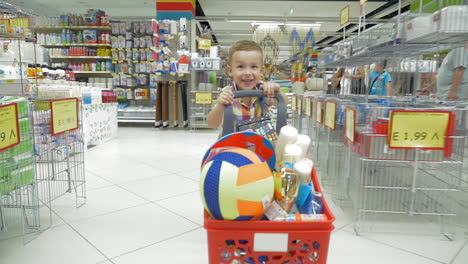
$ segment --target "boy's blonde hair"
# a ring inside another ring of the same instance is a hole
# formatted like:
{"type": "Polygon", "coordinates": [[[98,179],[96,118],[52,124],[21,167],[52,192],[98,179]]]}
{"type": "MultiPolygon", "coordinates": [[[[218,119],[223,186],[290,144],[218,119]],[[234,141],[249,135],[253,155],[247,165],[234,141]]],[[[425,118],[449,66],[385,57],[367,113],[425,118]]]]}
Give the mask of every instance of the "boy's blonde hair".
{"type": "MultiPolygon", "coordinates": [[[[262,49],[255,41],[247,40],[240,40],[233,44],[229,51],[228,60],[228,64],[231,65],[233,54],[238,51],[258,51],[261,55],[262,61],[263,59],[263,53],[262,49]]],[[[263,62],[264,61],[260,62],[263,63],[263,62]]]]}

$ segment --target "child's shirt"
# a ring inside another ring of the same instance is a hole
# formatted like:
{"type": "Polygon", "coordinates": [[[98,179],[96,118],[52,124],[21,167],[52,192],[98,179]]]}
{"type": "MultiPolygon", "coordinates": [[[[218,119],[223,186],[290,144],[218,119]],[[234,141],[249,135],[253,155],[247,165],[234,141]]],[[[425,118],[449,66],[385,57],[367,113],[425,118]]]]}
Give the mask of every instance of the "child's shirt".
{"type": "Polygon", "coordinates": [[[386,96],[387,94],[387,83],[392,82],[392,80],[391,76],[388,72],[384,72],[380,74],[379,73],[374,71],[375,72],[372,72],[370,76],[371,84],[371,89],[369,94],[372,95],[386,96]]]}
{"type": "MultiPolygon", "coordinates": [[[[263,97],[252,97],[249,106],[244,100],[244,98],[239,98],[235,99],[232,105],[234,118],[236,120],[247,120],[263,116],[267,111],[269,106],[266,101],[268,101],[263,97]]],[[[231,89],[234,91],[236,90],[235,86],[228,86],[222,89],[231,89]]]]}

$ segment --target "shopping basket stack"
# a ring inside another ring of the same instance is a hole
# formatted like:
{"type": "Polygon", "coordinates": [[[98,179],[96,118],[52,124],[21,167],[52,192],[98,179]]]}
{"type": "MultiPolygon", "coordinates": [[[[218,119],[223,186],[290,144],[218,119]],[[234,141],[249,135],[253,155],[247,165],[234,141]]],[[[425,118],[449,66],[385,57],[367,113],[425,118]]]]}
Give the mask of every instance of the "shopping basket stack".
{"type": "MultiPolygon", "coordinates": [[[[205,210],[204,215],[205,220],[204,225],[208,235],[209,259],[209,264],[252,264],[256,263],[265,264],[294,264],[298,263],[305,264],[311,263],[326,264],[331,231],[334,229],[333,223],[335,218],[323,198],[323,214],[326,220],[322,221],[270,221],[266,220],[244,221],[237,221],[215,220],[205,210]]],[[[313,169],[311,175],[312,183],[316,192],[323,193],[319,183],[317,172],[313,169]]],[[[224,134],[233,132],[233,119],[225,114],[224,134]]],[[[278,102],[278,114],[286,109],[282,99],[277,96],[278,102]]],[[[235,97],[256,96],[264,96],[262,91],[245,95],[235,93],[235,97]]],[[[277,125],[277,131],[283,126],[280,116],[278,116],[277,125]]],[[[232,110],[227,107],[227,112],[232,110]]]]}

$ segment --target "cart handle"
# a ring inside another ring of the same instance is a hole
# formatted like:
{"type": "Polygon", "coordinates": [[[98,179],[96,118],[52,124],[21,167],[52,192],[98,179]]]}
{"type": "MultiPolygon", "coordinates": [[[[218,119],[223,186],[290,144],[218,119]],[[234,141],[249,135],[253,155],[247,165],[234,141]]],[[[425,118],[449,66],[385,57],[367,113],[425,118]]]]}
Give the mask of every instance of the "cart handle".
{"type": "MultiPolygon", "coordinates": [[[[279,135],[281,128],[287,124],[287,109],[284,100],[283,96],[279,92],[275,92],[275,97],[272,97],[277,100],[277,115],[276,130],[279,135]]],[[[233,109],[231,104],[225,106],[223,126],[223,136],[234,132],[234,120],[233,109]]],[[[234,91],[234,98],[251,97],[266,97],[263,90],[244,90],[240,91],[234,91]]]]}

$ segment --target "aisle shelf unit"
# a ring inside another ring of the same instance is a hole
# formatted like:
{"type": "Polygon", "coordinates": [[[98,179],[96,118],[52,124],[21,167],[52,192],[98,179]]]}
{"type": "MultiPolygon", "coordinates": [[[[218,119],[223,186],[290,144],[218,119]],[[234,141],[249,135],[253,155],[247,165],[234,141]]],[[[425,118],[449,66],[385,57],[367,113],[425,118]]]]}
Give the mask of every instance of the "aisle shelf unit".
{"type": "Polygon", "coordinates": [[[76,43],[74,44],[39,44],[42,46],[47,48],[62,47],[111,47],[111,44],[92,44],[80,43],[76,43]]]}
{"type": "Polygon", "coordinates": [[[111,27],[109,26],[35,26],[34,29],[37,33],[39,31],[44,32],[51,31],[56,32],[64,29],[79,30],[96,30],[107,31],[111,31],[111,27]]]}
{"type": "MultiPolygon", "coordinates": [[[[392,22],[377,25],[361,33],[357,36],[350,37],[337,44],[332,48],[328,48],[320,58],[321,67],[350,67],[367,65],[388,59],[390,63],[399,63],[407,58],[414,58],[421,61],[423,55],[439,53],[463,46],[468,39],[468,17],[464,14],[468,13],[468,5],[459,6],[448,6],[432,14],[426,14],[412,13],[404,14],[392,22]]],[[[397,70],[392,72],[396,77],[393,82],[399,89],[394,93],[415,95],[423,88],[424,74],[435,73],[430,71],[415,71],[416,75],[411,77],[397,70]]]]}
{"type": "Polygon", "coordinates": [[[405,227],[400,226],[402,232],[412,232],[428,234],[439,233],[451,239],[457,234],[457,225],[463,217],[460,200],[456,198],[464,195],[464,189],[468,183],[463,177],[464,145],[466,130],[459,128],[464,127],[467,112],[450,105],[437,105],[432,102],[423,100],[414,101],[409,97],[397,99],[386,98],[388,104],[370,100],[365,103],[359,98],[355,97],[351,106],[356,110],[354,142],[344,140],[347,147],[344,158],[344,174],[338,177],[337,182],[344,185],[337,185],[337,192],[346,195],[340,198],[344,201],[351,200],[355,219],[354,228],[357,234],[372,231],[385,232],[392,231],[387,223],[397,215],[408,217],[405,227]],[[394,110],[404,110],[423,111],[448,111],[456,115],[455,125],[456,129],[454,135],[447,136],[445,150],[407,149],[395,149],[388,146],[387,131],[379,124],[394,110]],[[411,226],[411,222],[419,224],[424,223],[425,230],[411,226]],[[402,230],[407,227],[411,229],[402,230]]]}
{"type": "MultiPolygon", "coordinates": [[[[42,33],[46,34],[51,33],[59,33],[64,30],[80,31],[87,30],[95,30],[98,32],[104,32],[108,33],[112,30],[110,26],[36,26],[33,28],[35,33],[42,33]]],[[[97,62],[102,60],[107,61],[111,60],[111,56],[50,56],[50,60],[49,65],[52,65],[54,63],[67,64],[71,64],[80,62],[84,62],[88,63],[93,61],[97,62]]],[[[60,43],[56,44],[46,43],[39,44],[46,48],[68,48],[79,47],[95,49],[99,49],[106,48],[110,49],[111,45],[110,43],[60,43]]],[[[98,76],[99,77],[110,78],[110,71],[74,71],[78,78],[90,78],[98,76]]],[[[100,36],[99,34],[96,36],[100,36]]]]}
{"type": "Polygon", "coordinates": [[[31,116],[27,99],[18,98],[13,100],[9,99],[6,100],[0,99],[0,106],[15,104],[16,111],[19,127],[19,144],[7,149],[0,151],[0,240],[7,239],[16,236],[23,236],[23,242],[27,242],[34,238],[39,232],[41,227],[39,211],[41,207],[38,195],[38,187],[35,175],[35,170],[33,160],[33,132],[31,122],[31,116]]]}
{"type": "Polygon", "coordinates": [[[111,60],[111,57],[109,56],[52,56],[49,58],[54,59],[96,59],[107,60],[111,60]]]}

